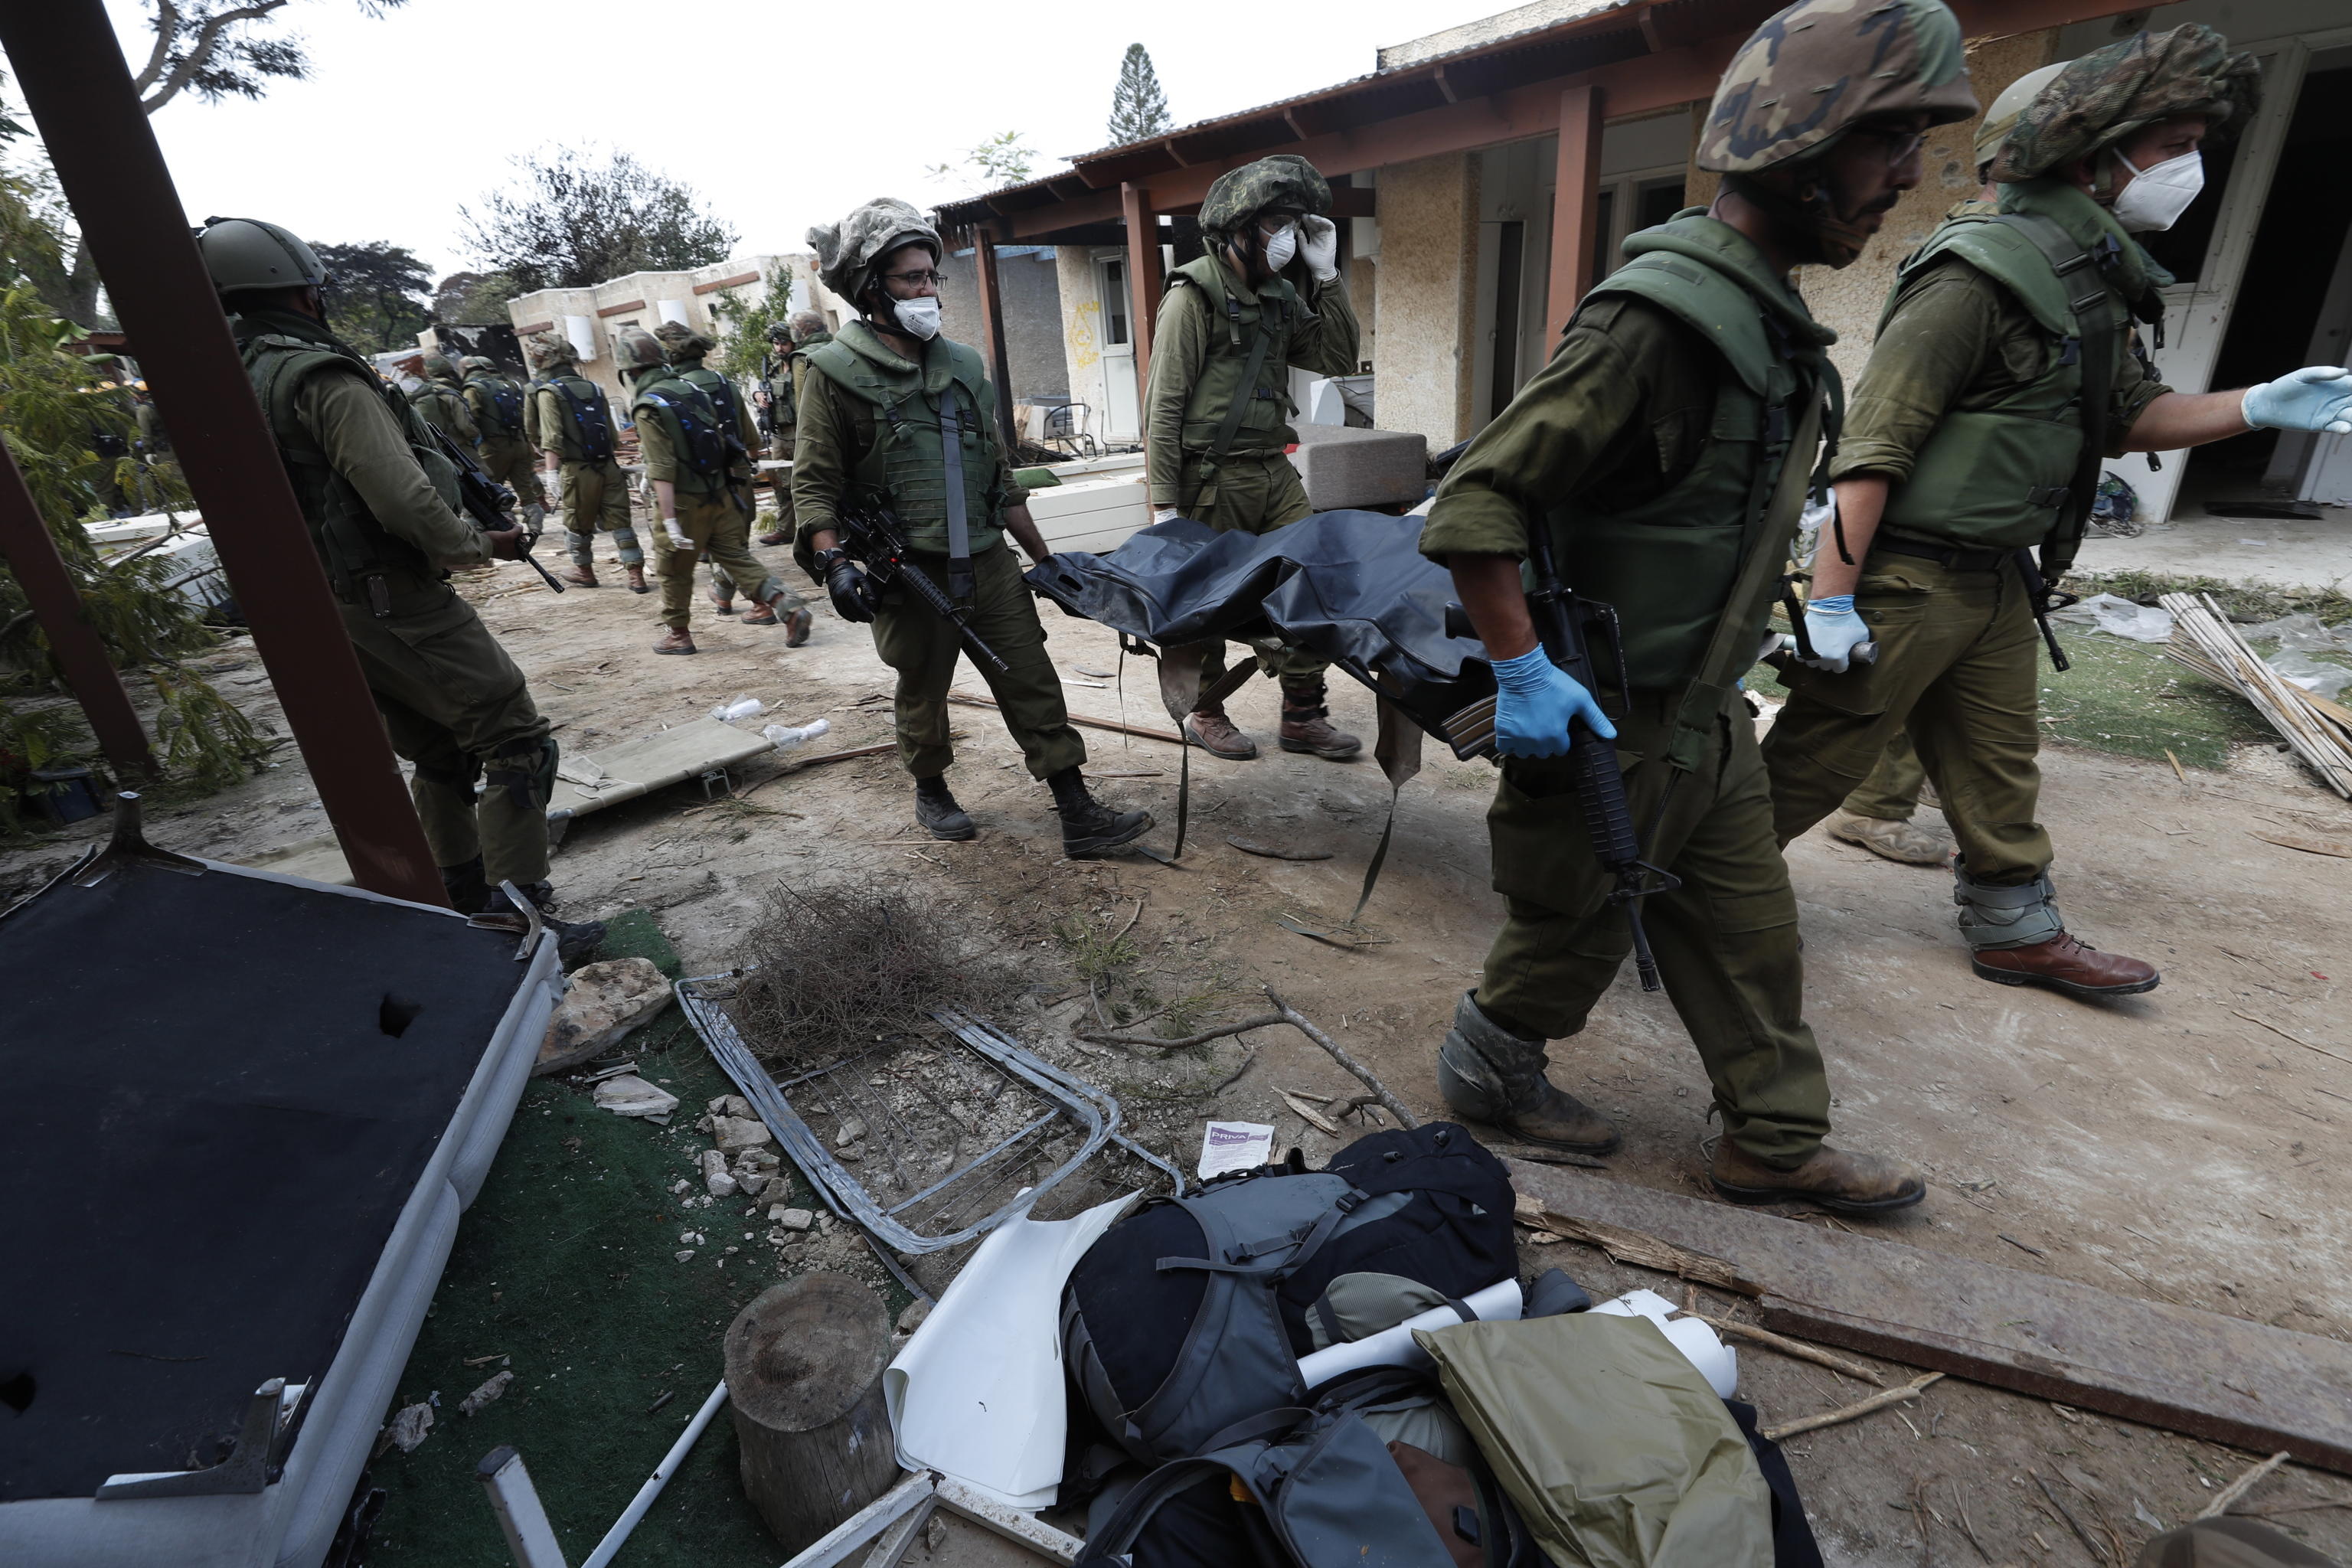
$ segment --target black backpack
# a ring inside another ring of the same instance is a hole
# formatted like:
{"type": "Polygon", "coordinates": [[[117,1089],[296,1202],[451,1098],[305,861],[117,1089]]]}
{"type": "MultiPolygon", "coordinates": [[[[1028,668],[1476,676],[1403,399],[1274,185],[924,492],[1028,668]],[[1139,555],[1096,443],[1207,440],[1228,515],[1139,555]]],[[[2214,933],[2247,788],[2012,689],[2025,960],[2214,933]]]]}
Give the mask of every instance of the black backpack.
{"type": "Polygon", "coordinates": [[[1280,1409],[1296,1413],[1310,1402],[1297,1360],[1316,1347],[1308,1315],[1321,1318],[1330,1342],[1342,1338],[1324,1292],[1336,1277],[1366,1271],[1404,1277],[1454,1300],[1516,1275],[1512,1187],[1503,1165],[1460,1127],[1441,1123],[1369,1135],[1342,1149],[1321,1173],[1265,1167],[1215,1181],[1183,1198],[1154,1200],[1112,1227],[1081,1258],[1064,1293],[1061,1333],[1075,1400],[1111,1442],[1147,1464],[1206,1453],[1213,1438],[1280,1409]]]}

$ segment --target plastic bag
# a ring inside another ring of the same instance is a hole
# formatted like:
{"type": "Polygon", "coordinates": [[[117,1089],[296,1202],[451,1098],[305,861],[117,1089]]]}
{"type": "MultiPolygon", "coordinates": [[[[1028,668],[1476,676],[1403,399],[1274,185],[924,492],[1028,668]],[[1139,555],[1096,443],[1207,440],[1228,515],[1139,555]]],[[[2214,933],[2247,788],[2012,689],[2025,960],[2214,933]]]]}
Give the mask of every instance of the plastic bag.
{"type": "Polygon", "coordinates": [[[725,722],[730,722],[759,715],[767,710],[764,702],[749,695],[740,694],[734,698],[715,707],[710,712],[710,718],[725,722]]]}
{"type": "Polygon", "coordinates": [[[2323,626],[2315,615],[2306,612],[2291,615],[2272,621],[2241,628],[2241,635],[2250,642],[2276,640],[2281,654],[2313,653],[2352,651],[2352,621],[2334,627],[2323,626]]]}
{"type": "Polygon", "coordinates": [[[805,725],[795,727],[773,724],[764,727],[761,733],[778,752],[783,752],[829,732],[830,726],[828,719],[821,717],[805,725]]]}
{"type": "Polygon", "coordinates": [[[2348,684],[2352,684],[2352,668],[2315,658],[2305,652],[2284,652],[2266,661],[2271,668],[2286,681],[2315,695],[2332,700],[2348,684]]]}
{"type": "Polygon", "coordinates": [[[2147,643],[2163,643],[2170,639],[2174,619],[2169,612],[2159,607],[2143,606],[2117,595],[2103,593],[2053,613],[2052,619],[2076,624],[2086,624],[2094,630],[2147,643]]]}

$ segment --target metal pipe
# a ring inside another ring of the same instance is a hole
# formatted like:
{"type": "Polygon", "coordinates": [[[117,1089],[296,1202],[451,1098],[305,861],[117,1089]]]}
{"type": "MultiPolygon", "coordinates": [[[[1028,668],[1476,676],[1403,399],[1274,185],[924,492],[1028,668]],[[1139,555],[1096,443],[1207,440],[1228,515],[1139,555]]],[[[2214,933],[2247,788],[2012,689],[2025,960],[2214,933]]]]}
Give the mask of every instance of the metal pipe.
{"type": "Polygon", "coordinates": [[[520,1456],[511,1446],[502,1446],[485,1456],[478,1464],[477,1472],[519,1568],[567,1568],[565,1558],[520,1456]]]}
{"type": "Polygon", "coordinates": [[[100,0],[46,0],[40,5],[0,4],[0,40],[114,306],[135,348],[268,676],[357,884],[369,890],[445,907],[447,899],[319,558],[100,0]]]}
{"type": "Polygon", "coordinates": [[[581,1568],[605,1568],[614,1559],[729,1395],[723,1379],[712,1391],[677,1440],[591,1555],[584,1562],[581,1568]]]}
{"type": "Polygon", "coordinates": [[[66,686],[79,702],[119,783],[154,773],[156,767],[148,740],[120,676],[85,612],[72,577],[21,473],[4,444],[0,444],[0,557],[6,560],[48,641],[50,651],[66,686]]]}

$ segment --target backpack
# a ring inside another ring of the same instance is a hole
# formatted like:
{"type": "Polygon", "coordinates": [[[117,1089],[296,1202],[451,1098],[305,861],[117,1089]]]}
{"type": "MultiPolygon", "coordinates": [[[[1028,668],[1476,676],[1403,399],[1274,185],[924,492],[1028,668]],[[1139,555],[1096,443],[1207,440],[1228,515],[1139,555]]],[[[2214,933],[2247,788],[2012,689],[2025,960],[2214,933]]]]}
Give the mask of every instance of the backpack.
{"type": "Polygon", "coordinates": [[[1452,1301],[1517,1274],[1512,1187],[1503,1165],[1459,1126],[1439,1123],[1370,1134],[1342,1149],[1321,1173],[1267,1167],[1219,1179],[1182,1197],[1153,1200],[1105,1233],[1076,1267],[1064,1294],[1061,1336],[1075,1403],[1119,1448],[1148,1463],[1198,1455],[1237,1425],[1309,1403],[1297,1357],[1345,1336],[1327,1292],[1339,1276],[1376,1272],[1422,1283],[1452,1301]]]}

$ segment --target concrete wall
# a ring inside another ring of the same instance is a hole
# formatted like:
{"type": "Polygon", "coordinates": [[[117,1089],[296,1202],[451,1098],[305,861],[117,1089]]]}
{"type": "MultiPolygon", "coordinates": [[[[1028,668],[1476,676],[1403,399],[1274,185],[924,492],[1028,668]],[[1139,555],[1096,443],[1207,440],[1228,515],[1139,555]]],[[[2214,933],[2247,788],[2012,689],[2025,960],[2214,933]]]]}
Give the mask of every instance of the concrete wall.
{"type": "Polygon", "coordinates": [[[1093,263],[1094,247],[1061,246],[1055,249],[1057,310],[1065,371],[1065,395],[1089,407],[1089,427],[1100,440],[1104,432],[1107,405],[1101,350],[1101,303],[1093,263]]]}
{"type": "Polygon", "coordinates": [[[1474,348],[1480,163],[1476,153],[1450,154],[1385,167],[1381,171],[1375,378],[1378,426],[1423,434],[1434,451],[1468,434],[1472,389],[1465,371],[1474,348]]]}
{"type": "Polygon", "coordinates": [[[838,302],[817,284],[813,256],[758,254],[730,259],[692,270],[639,272],[607,280],[590,288],[540,290],[509,301],[509,322],[520,332],[551,324],[561,332],[566,317],[587,317],[595,353],[581,361],[581,370],[617,402],[625,401],[611,347],[614,337],[624,326],[635,325],[652,331],[665,321],[664,303],[676,306],[688,325],[710,336],[719,336],[713,307],[723,300],[738,300],[749,305],[765,299],[767,276],[781,265],[791,268],[794,305],[836,317],[838,302]],[[641,300],[643,306],[606,316],[602,311],[641,300]],[[751,274],[751,279],[722,289],[707,287],[751,274]]]}
{"type": "MultiPolygon", "coordinates": [[[[1022,247],[1000,249],[998,259],[999,284],[1004,309],[1010,391],[1016,402],[1068,395],[1069,374],[1063,332],[1062,294],[1054,248],[1022,247]]],[[[948,336],[982,348],[977,268],[972,252],[952,254],[943,265],[942,301],[948,336]]]]}

